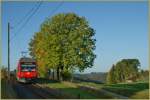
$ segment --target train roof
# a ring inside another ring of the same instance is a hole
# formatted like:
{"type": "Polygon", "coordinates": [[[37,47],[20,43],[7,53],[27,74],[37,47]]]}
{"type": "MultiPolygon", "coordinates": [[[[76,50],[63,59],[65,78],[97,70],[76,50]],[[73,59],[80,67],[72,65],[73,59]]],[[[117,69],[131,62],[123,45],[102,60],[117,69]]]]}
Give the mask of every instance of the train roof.
{"type": "Polygon", "coordinates": [[[21,57],[19,61],[22,62],[36,62],[36,60],[32,58],[26,57],[22,57],[22,59],[21,57]]]}

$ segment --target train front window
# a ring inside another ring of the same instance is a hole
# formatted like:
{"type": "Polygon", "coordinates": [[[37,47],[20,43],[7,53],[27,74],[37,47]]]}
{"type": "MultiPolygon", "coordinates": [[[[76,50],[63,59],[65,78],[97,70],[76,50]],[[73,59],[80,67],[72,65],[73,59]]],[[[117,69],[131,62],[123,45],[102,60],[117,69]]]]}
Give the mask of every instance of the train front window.
{"type": "Polygon", "coordinates": [[[21,71],[35,71],[36,69],[36,65],[21,65],[21,71]]]}

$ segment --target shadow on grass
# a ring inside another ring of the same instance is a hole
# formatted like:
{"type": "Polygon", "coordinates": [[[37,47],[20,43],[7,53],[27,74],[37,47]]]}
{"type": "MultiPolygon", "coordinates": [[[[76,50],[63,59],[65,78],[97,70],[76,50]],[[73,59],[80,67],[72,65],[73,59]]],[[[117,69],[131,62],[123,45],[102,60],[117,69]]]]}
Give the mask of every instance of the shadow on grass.
{"type": "Polygon", "coordinates": [[[60,82],[56,80],[52,80],[43,78],[38,78],[34,80],[34,83],[43,84],[54,83],[58,83],[60,82]]]}
{"type": "Polygon", "coordinates": [[[114,97],[111,96],[103,93],[95,92],[97,91],[92,91],[88,89],[89,90],[84,90],[78,87],[73,87],[75,88],[71,87],[65,88],[67,87],[63,88],[47,88],[51,93],[52,94],[56,95],[55,96],[60,98],[61,99],[110,99],[114,97]]]}
{"type": "Polygon", "coordinates": [[[77,88],[63,88],[59,90],[64,91],[70,95],[71,97],[79,99],[81,98],[82,99],[93,99],[97,97],[91,93],[88,92],[90,91],[83,91],[77,88]]]}

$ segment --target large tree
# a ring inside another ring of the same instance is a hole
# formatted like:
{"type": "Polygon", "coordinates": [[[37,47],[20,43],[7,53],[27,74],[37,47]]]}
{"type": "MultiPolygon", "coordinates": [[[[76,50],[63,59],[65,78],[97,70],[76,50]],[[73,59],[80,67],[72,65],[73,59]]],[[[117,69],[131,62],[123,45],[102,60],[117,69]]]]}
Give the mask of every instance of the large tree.
{"type": "Polygon", "coordinates": [[[96,40],[92,37],[96,34],[95,33],[94,29],[90,27],[88,21],[83,17],[81,17],[73,13],[62,13],[54,16],[45,20],[41,26],[40,31],[36,33],[35,34],[31,41],[29,45],[30,46],[29,48],[31,56],[38,60],[37,61],[39,65],[39,70],[41,74],[46,73],[47,68],[48,69],[55,69],[57,70],[58,78],[59,80],[59,75],[64,76],[60,74],[63,74],[66,70],[66,72],[70,71],[71,72],[77,69],[80,71],[84,71],[84,69],[92,67],[93,65],[94,60],[96,56],[93,51],[95,48],[95,42],[96,40]]]}

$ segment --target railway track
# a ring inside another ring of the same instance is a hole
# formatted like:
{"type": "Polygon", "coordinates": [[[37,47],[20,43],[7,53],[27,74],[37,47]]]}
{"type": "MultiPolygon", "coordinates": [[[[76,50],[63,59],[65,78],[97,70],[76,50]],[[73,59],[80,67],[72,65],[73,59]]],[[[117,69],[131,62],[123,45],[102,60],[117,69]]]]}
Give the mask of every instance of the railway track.
{"type": "MultiPolygon", "coordinates": [[[[33,92],[44,99],[57,99],[59,97],[57,97],[53,94],[48,91],[39,85],[37,84],[32,84],[28,87],[31,88],[32,88],[33,92]]],[[[53,92],[52,90],[51,92],[53,92]]]]}
{"type": "Polygon", "coordinates": [[[37,88],[34,87],[36,86],[30,85],[24,87],[26,88],[36,95],[38,97],[41,99],[47,99],[47,96],[41,92],[41,89],[40,91],[38,87],[38,91],[37,88]]]}
{"type": "Polygon", "coordinates": [[[48,92],[46,91],[41,87],[36,84],[26,84],[15,82],[12,84],[14,90],[15,90],[18,97],[16,98],[19,99],[56,99],[56,97],[48,92]]]}

